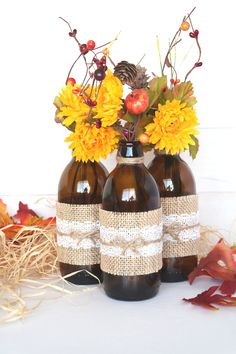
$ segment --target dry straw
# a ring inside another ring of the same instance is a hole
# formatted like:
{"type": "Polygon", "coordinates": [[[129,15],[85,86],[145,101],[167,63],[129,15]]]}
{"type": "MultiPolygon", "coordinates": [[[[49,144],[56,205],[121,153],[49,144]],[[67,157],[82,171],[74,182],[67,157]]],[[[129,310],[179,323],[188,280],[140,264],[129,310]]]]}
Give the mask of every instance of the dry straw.
{"type": "MultiPolygon", "coordinates": [[[[55,225],[50,225],[45,228],[37,227],[22,227],[13,239],[6,238],[4,231],[10,225],[0,230],[0,324],[11,322],[22,319],[36,308],[49,292],[49,290],[55,290],[61,294],[74,294],[76,291],[68,289],[65,279],[73,274],[62,278],[59,273],[57,265],[56,232],[55,225]]],[[[87,290],[83,288],[82,291],[87,290]]]]}

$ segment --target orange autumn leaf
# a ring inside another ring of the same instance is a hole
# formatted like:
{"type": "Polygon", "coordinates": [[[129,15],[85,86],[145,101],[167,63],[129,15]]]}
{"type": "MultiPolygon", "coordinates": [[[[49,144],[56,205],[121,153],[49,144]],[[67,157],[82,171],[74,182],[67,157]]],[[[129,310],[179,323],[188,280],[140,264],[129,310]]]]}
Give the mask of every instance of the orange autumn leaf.
{"type": "Polygon", "coordinates": [[[13,220],[12,219],[9,215],[7,211],[7,207],[6,204],[3,203],[2,199],[0,199],[0,228],[1,228],[7,225],[12,224],[13,224],[13,220]]]}
{"type": "Polygon", "coordinates": [[[21,225],[26,226],[33,226],[46,227],[44,226],[54,225],[56,221],[56,219],[55,217],[51,217],[46,219],[41,218],[37,216],[34,216],[30,214],[27,214],[22,217],[21,218],[21,225]]]}
{"type": "Polygon", "coordinates": [[[17,225],[13,224],[15,225],[9,225],[9,227],[6,227],[2,229],[2,230],[7,238],[11,239],[15,237],[18,232],[19,232],[22,227],[21,225],[17,225]]]}

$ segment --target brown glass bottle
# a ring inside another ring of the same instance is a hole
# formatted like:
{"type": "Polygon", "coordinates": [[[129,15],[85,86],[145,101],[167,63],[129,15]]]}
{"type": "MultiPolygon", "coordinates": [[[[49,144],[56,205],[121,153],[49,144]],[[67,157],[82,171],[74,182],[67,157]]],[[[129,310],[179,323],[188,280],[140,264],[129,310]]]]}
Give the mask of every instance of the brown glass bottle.
{"type": "MultiPolygon", "coordinates": [[[[190,169],[186,162],[182,160],[179,155],[171,155],[156,151],[155,153],[155,157],[148,167],[151,173],[155,179],[159,187],[161,197],[177,197],[191,195],[196,195],[196,188],[194,178],[190,169]]],[[[188,256],[184,257],[163,258],[163,267],[161,271],[161,280],[164,282],[175,282],[187,280],[189,273],[194,269],[197,264],[197,256],[188,256]]]]}
{"type": "MultiPolygon", "coordinates": [[[[131,164],[122,163],[117,165],[108,177],[104,189],[102,201],[102,209],[115,212],[144,212],[160,208],[160,198],[157,185],[153,178],[143,163],[131,164]]],[[[105,292],[109,297],[121,300],[133,301],[151,298],[157,294],[160,284],[160,276],[159,272],[145,275],[127,276],[118,276],[103,272],[103,284],[105,292]]],[[[138,142],[122,142],[120,143],[117,156],[126,158],[139,157],[143,157],[142,145],[138,142]]]]}
{"type": "MultiPolygon", "coordinates": [[[[100,204],[102,201],[102,194],[108,173],[104,166],[100,163],[94,162],[78,162],[73,158],[63,172],[59,183],[58,192],[58,202],[70,204],[100,204]]],[[[64,276],[73,272],[84,269],[95,275],[102,281],[100,265],[99,264],[91,265],[73,265],[60,262],[59,265],[62,276],[64,276]]],[[[97,280],[86,272],[80,272],[66,279],[75,284],[80,284],[80,285],[97,283],[97,280]]]]}

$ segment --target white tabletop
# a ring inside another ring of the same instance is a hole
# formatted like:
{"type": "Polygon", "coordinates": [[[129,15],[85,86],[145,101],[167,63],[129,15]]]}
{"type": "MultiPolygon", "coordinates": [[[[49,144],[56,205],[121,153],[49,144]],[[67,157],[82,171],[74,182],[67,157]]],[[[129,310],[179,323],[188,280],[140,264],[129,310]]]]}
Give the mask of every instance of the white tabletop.
{"type": "Polygon", "coordinates": [[[191,287],[187,282],[171,284],[162,284],[158,295],[153,299],[140,302],[123,302],[110,299],[104,294],[102,289],[97,287],[90,291],[74,295],[66,295],[56,300],[45,301],[30,315],[23,321],[4,326],[0,330],[0,354],[7,354],[122,354],[236,354],[235,334],[236,326],[236,308],[222,308],[218,311],[210,311],[181,301],[182,297],[191,297],[206,289],[214,283],[206,279],[198,280],[191,287]]]}

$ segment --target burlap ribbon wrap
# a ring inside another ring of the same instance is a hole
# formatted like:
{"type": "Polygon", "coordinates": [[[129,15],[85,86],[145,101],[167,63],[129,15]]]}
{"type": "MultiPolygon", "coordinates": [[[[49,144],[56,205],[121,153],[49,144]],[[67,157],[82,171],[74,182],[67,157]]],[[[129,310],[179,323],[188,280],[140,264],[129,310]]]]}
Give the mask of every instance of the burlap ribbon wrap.
{"type": "Polygon", "coordinates": [[[101,260],[101,269],[105,272],[115,275],[128,276],[143,275],[158,272],[162,266],[162,225],[161,218],[162,216],[161,209],[145,212],[125,213],[127,212],[113,212],[100,209],[100,220],[101,260]]]}
{"type": "Polygon", "coordinates": [[[198,204],[198,196],[194,195],[188,195],[190,196],[177,197],[161,198],[161,202],[163,214],[163,258],[177,257],[181,257],[193,255],[198,255],[200,232],[198,204]]]}
{"type": "Polygon", "coordinates": [[[80,205],[61,203],[57,203],[56,208],[57,237],[58,253],[58,260],[61,262],[74,265],[91,265],[100,263],[100,251],[99,228],[99,212],[100,204],[92,204],[80,205]]]}

